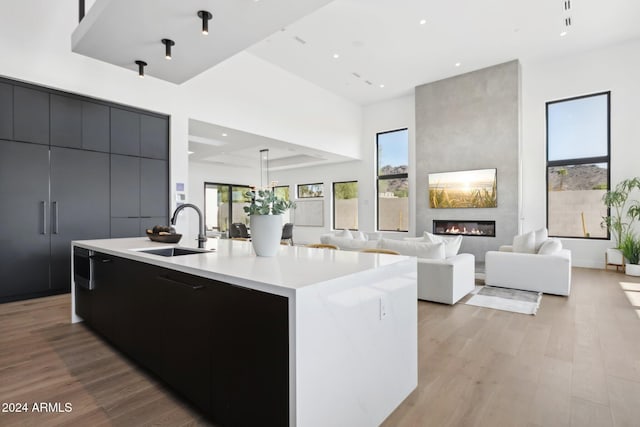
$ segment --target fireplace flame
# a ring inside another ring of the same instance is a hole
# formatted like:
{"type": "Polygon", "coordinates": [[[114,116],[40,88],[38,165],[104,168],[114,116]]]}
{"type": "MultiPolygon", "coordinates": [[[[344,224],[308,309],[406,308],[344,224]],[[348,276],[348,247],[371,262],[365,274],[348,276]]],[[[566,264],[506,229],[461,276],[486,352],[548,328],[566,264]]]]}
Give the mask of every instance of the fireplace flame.
{"type": "Polygon", "coordinates": [[[456,226],[450,226],[452,227],[446,229],[444,233],[451,234],[461,234],[482,235],[486,234],[483,231],[476,228],[471,228],[473,229],[469,230],[468,231],[466,227],[462,227],[462,229],[456,226]]]}

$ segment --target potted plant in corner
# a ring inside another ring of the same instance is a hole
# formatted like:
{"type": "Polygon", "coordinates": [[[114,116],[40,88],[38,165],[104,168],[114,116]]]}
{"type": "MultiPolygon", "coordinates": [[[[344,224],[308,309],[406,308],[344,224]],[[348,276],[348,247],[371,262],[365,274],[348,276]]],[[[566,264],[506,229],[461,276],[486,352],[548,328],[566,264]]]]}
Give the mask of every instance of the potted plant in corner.
{"type": "Polygon", "coordinates": [[[604,194],[602,200],[609,210],[609,215],[604,217],[601,224],[603,228],[608,228],[614,239],[616,246],[606,250],[606,256],[607,264],[623,265],[624,261],[623,255],[620,249],[623,241],[628,233],[632,230],[633,223],[640,218],[640,203],[634,199],[627,209],[627,205],[630,194],[634,189],[640,189],[640,178],[636,177],[623,180],[616,185],[615,189],[609,191],[604,194]]]}
{"type": "Polygon", "coordinates": [[[627,233],[624,237],[620,245],[620,249],[627,262],[625,266],[625,274],[633,276],[640,276],[640,265],[638,265],[640,261],[640,239],[634,233],[627,233]]]}
{"type": "Polygon", "coordinates": [[[295,204],[276,196],[275,192],[271,189],[262,189],[257,191],[253,190],[247,192],[245,196],[251,199],[250,205],[243,208],[250,218],[251,238],[254,250],[258,256],[275,256],[279,249],[282,232],[282,214],[289,208],[295,208],[295,204]]]}

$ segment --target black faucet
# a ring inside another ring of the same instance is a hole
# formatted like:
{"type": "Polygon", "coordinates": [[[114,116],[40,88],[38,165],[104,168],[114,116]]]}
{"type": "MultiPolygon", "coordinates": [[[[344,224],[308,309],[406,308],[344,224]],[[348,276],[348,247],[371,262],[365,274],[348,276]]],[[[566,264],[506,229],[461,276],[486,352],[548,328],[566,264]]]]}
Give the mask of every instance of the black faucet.
{"type": "Polygon", "coordinates": [[[174,212],[170,221],[171,225],[175,225],[176,223],[177,217],[180,211],[188,207],[193,208],[197,212],[199,220],[199,224],[198,245],[199,248],[204,248],[204,244],[207,240],[204,224],[204,220],[203,215],[200,209],[196,206],[192,204],[182,204],[182,205],[178,206],[174,212]]]}

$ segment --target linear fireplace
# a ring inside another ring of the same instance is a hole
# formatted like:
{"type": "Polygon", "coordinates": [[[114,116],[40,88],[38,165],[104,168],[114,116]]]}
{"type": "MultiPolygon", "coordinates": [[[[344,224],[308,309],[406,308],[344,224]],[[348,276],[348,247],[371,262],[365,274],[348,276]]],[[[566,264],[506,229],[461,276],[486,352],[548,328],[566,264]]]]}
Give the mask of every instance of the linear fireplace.
{"type": "Polygon", "coordinates": [[[433,220],[433,233],[443,235],[455,235],[474,236],[495,237],[495,221],[471,221],[467,220],[463,221],[455,220],[433,220]]]}

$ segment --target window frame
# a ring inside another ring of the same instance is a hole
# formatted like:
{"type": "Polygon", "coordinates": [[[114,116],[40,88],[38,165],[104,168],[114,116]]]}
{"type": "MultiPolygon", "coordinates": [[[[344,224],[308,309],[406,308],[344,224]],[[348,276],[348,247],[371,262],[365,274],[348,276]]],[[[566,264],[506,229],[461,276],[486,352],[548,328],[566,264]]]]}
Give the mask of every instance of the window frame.
{"type": "MultiPolygon", "coordinates": [[[[545,146],[546,152],[545,179],[546,189],[545,193],[546,201],[546,209],[545,216],[547,229],[549,229],[549,168],[554,167],[570,166],[590,164],[607,164],[607,191],[611,190],[611,91],[604,91],[551,101],[545,102],[545,132],[546,142],[545,146]],[[574,158],[549,161],[549,106],[553,104],[600,96],[606,96],[607,104],[607,143],[607,155],[603,156],[583,158],[574,158]]],[[[610,231],[607,227],[606,237],[568,236],[550,235],[550,237],[569,239],[598,240],[611,240],[610,231]]],[[[607,216],[610,216],[610,208],[607,208],[607,216]]]]}
{"type": "MultiPolygon", "coordinates": [[[[227,233],[231,226],[233,219],[233,187],[245,187],[251,189],[251,185],[239,184],[232,184],[215,182],[211,182],[205,181],[203,186],[204,192],[204,210],[203,214],[205,219],[205,228],[209,225],[206,223],[207,213],[207,199],[206,190],[208,185],[214,185],[219,187],[223,186],[226,187],[229,194],[228,221],[227,228],[227,233]]],[[[220,230],[220,223],[217,228],[211,228],[219,233],[225,233],[220,230]]]]}
{"type": "Polygon", "coordinates": [[[314,182],[316,183],[312,183],[298,184],[296,186],[296,198],[299,199],[317,199],[324,198],[325,194],[324,187],[324,182],[314,182]],[[307,186],[311,186],[314,185],[321,185],[322,187],[322,196],[301,196],[300,193],[300,187],[307,186]]]}
{"type": "MultiPolygon", "coordinates": [[[[332,220],[333,230],[337,230],[336,225],[336,210],[335,185],[338,184],[342,184],[355,183],[359,185],[358,180],[351,180],[347,181],[336,181],[332,183],[332,220]]],[[[359,227],[354,229],[350,228],[347,230],[354,231],[359,231],[359,227]]],[[[359,192],[359,186],[358,188],[358,194],[359,192]]],[[[359,211],[358,213],[358,218],[359,216],[359,211]]],[[[359,220],[358,222],[358,227],[359,225],[359,220]]]]}
{"type": "MultiPolygon", "coordinates": [[[[402,174],[380,175],[380,169],[378,153],[379,153],[379,141],[380,135],[404,131],[407,131],[408,136],[408,127],[391,130],[376,133],[375,167],[376,195],[376,231],[381,232],[390,232],[409,233],[409,225],[406,230],[386,230],[380,229],[379,216],[380,209],[379,204],[380,199],[379,194],[379,184],[381,179],[405,179],[409,180],[408,173],[409,164],[407,164],[407,172],[402,174]]],[[[409,148],[409,140],[407,137],[407,148],[409,148]]],[[[407,217],[407,224],[411,223],[407,217]]],[[[409,191],[406,198],[409,199],[409,191]]],[[[408,217],[410,214],[410,210],[409,208],[408,217]]],[[[406,162],[409,163],[408,157],[406,162]]]]}

